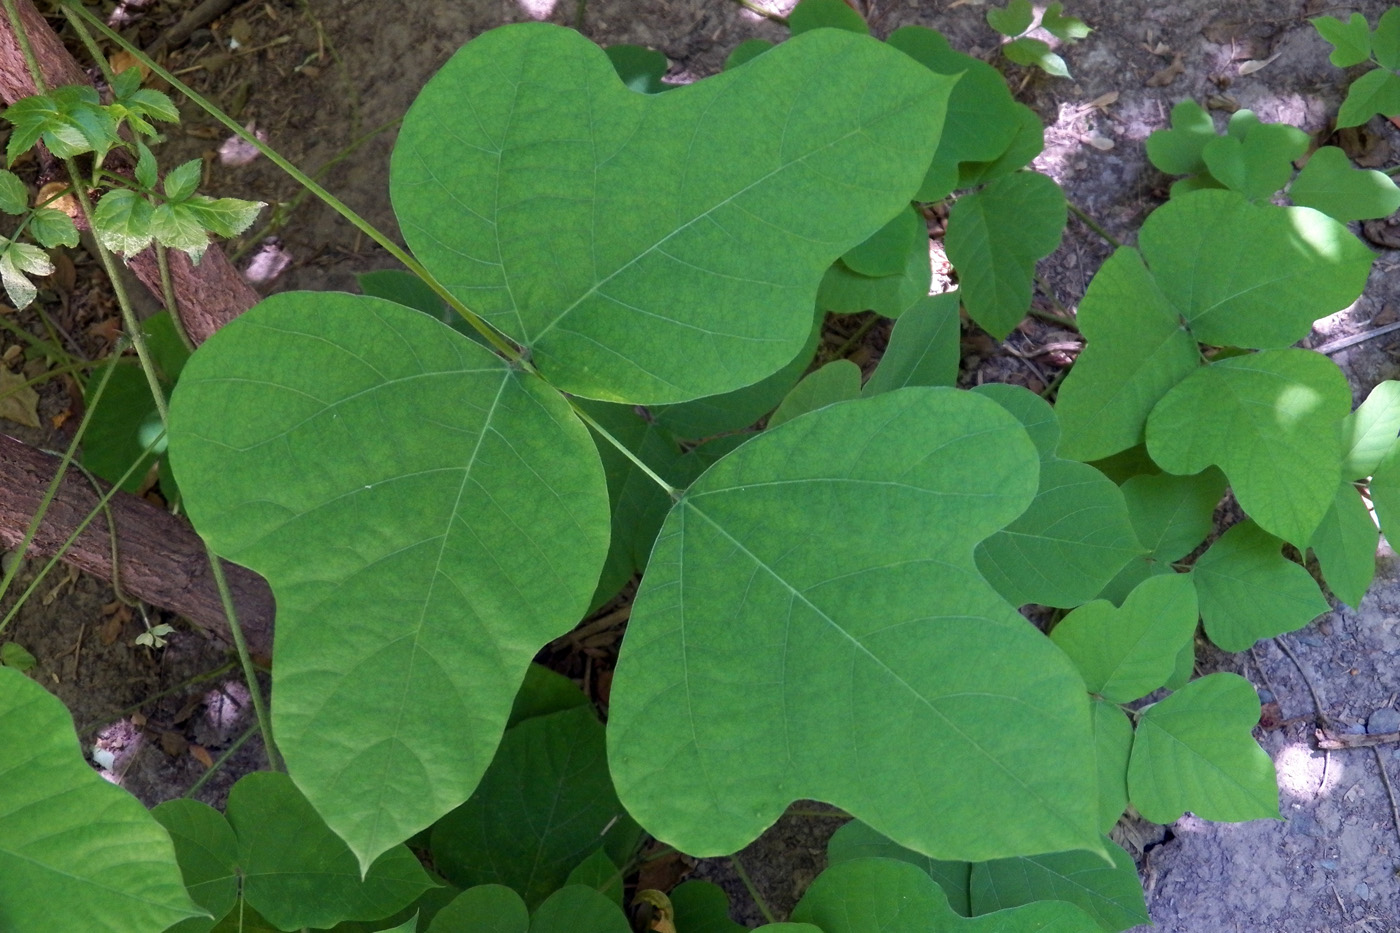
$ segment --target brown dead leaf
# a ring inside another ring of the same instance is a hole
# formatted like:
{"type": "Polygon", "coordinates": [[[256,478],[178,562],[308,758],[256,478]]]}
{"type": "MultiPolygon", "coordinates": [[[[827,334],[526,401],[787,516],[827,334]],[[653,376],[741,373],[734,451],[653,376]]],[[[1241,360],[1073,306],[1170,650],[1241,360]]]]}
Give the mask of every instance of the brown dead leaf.
{"type": "MultiPolygon", "coordinates": [[[[643,861],[640,866],[637,885],[638,889],[643,890],[649,889],[665,891],[672,890],[690,871],[690,867],[679,852],[672,850],[649,860],[643,861]]],[[[653,848],[660,848],[661,844],[653,842],[653,848]]]]}
{"type": "Polygon", "coordinates": [[[160,742],[162,749],[169,757],[176,758],[180,757],[192,748],[186,738],[178,732],[166,731],[160,735],[160,742]]]}
{"type": "Polygon", "coordinates": [[[1207,97],[1206,104],[1208,109],[1232,114],[1236,112],[1240,109],[1240,105],[1233,97],[1223,94],[1212,94],[1207,97]]]}
{"type": "Polygon", "coordinates": [[[1282,53],[1276,53],[1266,59],[1245,61],[1239,67],[1238,71],[1241,76],[1245,76],[1259,71],[1278,59],[1282,53]]]}
{"type": "Polygon", "coordinates": [[[121,638],[125,624],[131,618],[131,610],[127,607],[123,606],[121,611],[114,613],[104,622],[99,630],[98,636],[101,643],[105,646],[110,646],[121,638]]]}
{"type": "Polygon", "coordinates": [[[65,410],[49,418],[54,429],[60,429],[66,421],[70,418],[72,414],[71,410],[65,410]]]}
{"type": "Polygon", "coordinates": [[[1166,67],[1157,72],[1147,79],[1146,86],[1151,87],[1167,87],[1185,72],[1182,54],[1178,52],[1173,55],[1172,62],[1166,67]]]}
{"type": "Polygon", "coordinates": [[[7,366],[12,366],[23,357],[23,348],[18,344],[11,344],[0,356],[0,363],[4,363],[7,366]]]}
{"type": "Polygon", "coordinates": [[[1096,109],[1105,110],[1119,99],[1119,92],[1115,90],[1103,94],[1091,101],[1086,105],[1085,109],[1096,109]]]}
{"type": "Polygon", "coordinates": [[[203,746],[190,744],[188,750],[190,755],[198,761],[207,769],[212,768],[213,764],[213,760],[210,754],[203,746]]]}
{"type": "Polygon", "coordinates": [[[655,933],[677,933],[675,924],[674,909],[668,897],[660,890],[638,890],[632,903],[634,907],[642,905],[649,910],[649,921],[646,928],[655,933]]]}
{"type": "Polygon", "coordinates": [[[76,220],[81,215],[81,209],[75,197],[70,193],[65,193],[70,186],[64,182],[52,181],[43,185],[39,190],[35,198],[35,207],[42,206],[60,210],[76,220]]]}
{"type": "Polygon", "coordinates": [[[119,74],[132,67],[137,67],[140,71],[143,81],[150,77],[150,69],[125,50],[120,50],[109,56],[109,64],[114,74],[119,74]]]}
{"type": "Polygon", "coordinates": [[[0,367],[0,417],[35,429],[40,426],[37,410],[39,395],[27,382],[23,375],[14,373],[6,368],[0,367]]]}
{"type": "Polygon", "coordinates": [[[132,724],[138,728],[143,728],[147,725],[148,720],[145,714],[139,711],[132,713],[130,719],[132,724]]]}

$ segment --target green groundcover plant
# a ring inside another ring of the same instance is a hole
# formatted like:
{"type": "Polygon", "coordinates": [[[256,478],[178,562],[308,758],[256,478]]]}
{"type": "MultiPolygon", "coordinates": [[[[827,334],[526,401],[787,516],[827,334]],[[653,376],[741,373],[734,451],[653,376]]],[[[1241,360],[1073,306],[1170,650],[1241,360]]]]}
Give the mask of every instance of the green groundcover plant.
{"type": "MultiPolygon", "coordinates": [[[[845,4],[807,0],[782,44],[745,43],[721,74],[681,88],[664,84],[665,59],[640,48],[599,49],[573,31],[542,24],[506,26],[473,39],[426,85],[401,125],[388,180],[411,271],[365,275],[362,294],[292,292],[267,298],[188,355],[167,317],[150,326],[145,367],[113,370],[124,404],[99,404],[84,455],[91,470],[121,481],[169,441],[161,477],[216,553],[264,574],[278,599],[269,770],[241,778],[223,812],[183,799],[147,811],[84,764],[67,711],[8,660],[0,673],[0,927],[20,931],[628,931],[622,893],[646,834],[697,857],[737,852],[801,798],[831,802],[855,818],[832,837],[828,867],[777,931],[1118,931],[1148,920],[1132,861],[1106,834],[1129,807],[1149,820],[1279,818],[1274,767],[1250,735],[1260,710],[1253,686],[1233,673],[1193,676],[1196,630],[1231,652],[1308,623],[1329,605],[1299,557],[1312,552],[1333,595],[1356,606],[1371,582],[1379,522],[1400,517],[1400,392],[1385,382],[1353,413],[1346,378],[1328,358],[1293,345],[1362,292],[1373,257],[1343,224],[1400,207],[1396,186],[1324,147],[1294,176],[1307,138],[1241,112],[1224,135],[1190,102],[1147,145],[1156,165],[1185,179],[1094,277],[1076,318],[1088,343],[1053,403],[1014,385],[957,390],[959,311],[1002,338],[1028,313],[1036,262],[1058,245],[1068,207],[1055,182],[1025,168],[1043,146],[1042,126],[993,69],[919,26],[876,40],[845,4]],[[575,685],[530,661],[641,571],[605,724],[575,685]],[[869,380],[845,359],[810,370],[823,313],[872,310],[896,320],[889,347],[869,380]],[[919,206],[945,200],[958,291],[929,298],[928,231],[919,206]],[[1202,550],[1227,489],[1247,515],[1202,550]],[[1057,610],[1048,637],[1016,611],[1028,605],[1057,610]]],[[[247,226],[257,205],[202,198],[179,168],[157,185],[153,155],[134,184],[104,194],[93,217],[103,246],[126,253],[155,240],[197,253],[209,235],[247,226]]],[[[54,94],[12,108],[11,159],[38,139],[70,158],[124,145],[97,97],[54,94]]],[[[696,881],[651,899],[658,929],[736,931],[718,888],[696,881]]],[[[45,247],[70,238],[46,207],[28,214],[28,233],[45,247]]],[[[160,102],[123,78],[127,112],[163,119],[160,102]]],[[[23,183],[0,176],[0,210],[30,212],[23,183]]],[[[40,273],[18,232],[12,269],[40,273]]],[[[1053,22],[1078,39],[1086,31],[1054,5],[1053,22]]],[[[1014,3],[996,28],[1022,34],[1014,3]]]]}

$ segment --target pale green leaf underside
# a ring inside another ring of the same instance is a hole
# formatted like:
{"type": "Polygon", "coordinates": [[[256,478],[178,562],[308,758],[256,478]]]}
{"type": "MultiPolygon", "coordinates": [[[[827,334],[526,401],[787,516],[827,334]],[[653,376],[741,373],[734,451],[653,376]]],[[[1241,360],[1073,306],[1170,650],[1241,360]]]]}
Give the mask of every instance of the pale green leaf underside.
{"type": "Polygon", "coordinates": [[[1212,642],[1228,652],[1246,651],[1255,641],[1298,629],[1330,608],[1307,569],[1281,556],[1282,542],[1251,522],[1243,522],[1230,528],[1198,559],[1190,574],[1196,587],[1204,629],[1212,642]]]}
{"type": "Polygon", "coordinates": [[[1310,539],[1333,500],[1341,474],[1341,423],[1350,410],[1350,391],[1344,375],[1328,358],[1308,350],[1284,349],[1228,358],[1199,369],[1169,392],[1152,412],[1147,424],[1148,452],[1168,473],[1193,474],[1215,464],[1226,474],[1242,508],[1267,531],[1301,547],[1310,539]]]}
{"type": "Polygon", "coordinates": [[[659,95],[636,95],[622,84],[604,53],[573,31],[539,23],[495,29],[468,44],[425,86],[401,127],[391,169],[391,193],[403,233],[414,251],[464,303],[527,347],[549,381],[573,394],[632,403],[672,402],[728,391],[764,378],[793,357],[808,332],[812,302],[823,273],[838,256],[869,237],[907,204],[922,179],[939,135],[953,78],[938,76],[875,39],[837,30],[817,30],[783,43],[732,71],[659,95]]]}
{"type": "Polygon", "coordinates": [[[1353,484],[1345,481],[1339,485],[1335,498],[1309,544],[1316,556],[1328,587],[1337,598],[1353,608],[1358,607],[1370,586],[1375,574],[1379,533],[1365,502],[1353,484]]]}
{"type": "Polygon", "coordinates": [[[297,784],[364,864],[465,800],[491,759],[527,665],[539,646],[573,626],[588,603],[608,546],[608,497],[593,441],[559,395],[427,315],[378,299],[340,294],[289,293],[272,297],[224,328],[189,361],[172,401],[170,454],[190,516],[215,550],[267,577],[278,601],[274,714],[279,744],[297,784]]]}
{"type": "Polygon", "coordinates": [[[1362,404],[1343,421],[1343,441],[1344,457],[1341,474],[1344,480],[1359,480],[1370,476],[1397,445],[1397,439],[1400,435],[1400,381],[1386,380],[1376,385],[1362,404]]]}
{"type": "Polygon", "coordinates": [[[1075,904],[1096,919],[1105,931],[1119,931],[1150,922],[1143,896],[1143,892],[1132,857],[1113,842],[1104,839],[1104,846],[1113,861],[1109,865],[1098,852],[1070,851],[1040,856],[994,860],[973,865],[970,885],[973,913],[979,915],[1041,901],[1061,901],[1075,904]]]}
{"type": "Polygon", "coordinates": [[[753,839],[796,798],[834,802],[904,846],[944,859],[975,859],[1096,845],[1089,719],[1082,682],[1066,658],[1020,618],[975,571],[973,544],[1014,518],[1033,498],[1037,452],[1014,419],[989,400],[951,389],[909,388],[824,408],[757,437],[711,468],[677,503],[663,528],[635,604],[612,692],[608,753],[620,799],[646,829],[689,853],[732,853],[753,839]],[[984,808],[1004,805],[1021,815],[1015,824],[987,823],[984,808]],[[881,780],[870,781],[871,761],[879,761],[881,780]]]}
{"type": "Polygon", "coordinates": [[[1099,924],[1075,904],[1064,901],[1043,901],[969,918],[960,916],[951,909],[941,888],[926,874],[907,862],[884,858],[863,858],[830,867],[816,879],[793,911],[793,919],[813,923],[824,933],[1102,933],[1099,924]]]}
{"type": "Polygon", "coordinates": [[[1194,681],[1147,710],[1138,723],[1128,774],[1130,800],[1145,819],[1162,824],[1172,823],[1188,809],[1205,820],[1232,822],[1279,816],[1276,776],[1271,758],[1254,742],[1250,732],[1259,719],[1259,701],[1252,684],[1237,675],[1217,672],[1194,681]]]}
{"type": "Polygon", "coordinates": [[[160,930],[202,912],[186,893],[169,836],[142,805],[127,792],[105,781],[83,760],[71,718],[61,702],[16,669],[0,666],[0,845],[0,929],[38,933],[127,933],[132,930],[160,930]]]}

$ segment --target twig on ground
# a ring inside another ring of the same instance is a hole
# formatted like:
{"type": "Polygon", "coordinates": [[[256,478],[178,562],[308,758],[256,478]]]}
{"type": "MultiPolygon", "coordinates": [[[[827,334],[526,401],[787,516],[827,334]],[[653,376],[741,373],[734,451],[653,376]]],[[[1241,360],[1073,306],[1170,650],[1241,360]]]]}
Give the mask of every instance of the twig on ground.
{"type": "Polygon", "coordinates": [[[1315,352],[1325,355],[1329,355],[1381,336],[1400,330],[1400,322],[1395,322],[1361,333],[1331,341],[1315,349],[1315,352]]]}
{"type": "Polygon", "coordinates": [[[1392,822],[1397,834],[1397,838],[1400,838],[1400,810],[1397,806],[1396,797],[1385,766],[1384,759],[1378,747],[1372,745],[1372,750],[1388,797],[1392,818],[1392,822]]]}
{"type": "Polygon", "coordinates": [[[211,22],[245,0],[206,0],[185,14],[182,19],[156,39],[146,51],[148,55],[155,57],[168,50],[179,46],[186,42],[194,32],[211,22]]]}

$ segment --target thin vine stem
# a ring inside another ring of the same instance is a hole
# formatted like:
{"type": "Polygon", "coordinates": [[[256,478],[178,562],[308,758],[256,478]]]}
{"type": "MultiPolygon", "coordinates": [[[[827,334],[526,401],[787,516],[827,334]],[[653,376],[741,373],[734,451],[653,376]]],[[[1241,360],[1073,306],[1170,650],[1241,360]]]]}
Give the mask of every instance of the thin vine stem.
{"type": "Polygon", "coordinates": [[[182,794],[182,798],[192,798],[218,771],[260,728],[255,724],[246,730],[216,759],[203,775],[182,794]]]}
{"type": "Polygon", "coordinates": [[[157,242],[155,246],[163,300],[178,338],[186,351],[192,354],[196,348],[188,334],[179,315],[176,295],[173,287],[168,258],[168,251],[165,246],[157,242]]]}
{"type": "Polygon", "coordinates": [[[573,399],[567,399],[577,417],[627,457],[632,463],[666,492],[674,500],[679,500],[684,491],[672,485],[662,478],[634,453],[614,437],[593,418],[573,399]]]}
{"type": "Polygon", "coordinates": [[[49,369],[38,376],[31,378],[0,393],[0,402],[24,389],[45,383],[55,376],[77,373],[93,367],[93,362],[79,361],[49,369]]]}
{"type": "Polygon", "coordinates": [[[206,543],[206,552],[243,671],[247,682],[270,768],[275,771],[285,771],[274,741],[271,718],[267,709],[257,677],[257,672],[238,620],[232,597],[219,558],[206,543]]]}
{"type": "Polygon", "coordinates": [[[1086,212],[1074,203],[1067,200],[1067,205],[1070,211],[1082,222],[1109,244],[1116,249],[1122,246],[1121,242],[1114,237],[1086,212]]]}
{"type": "Polygon", "coordinates": [[[106,56],[96,42],[87,28],[85,24],[70,18],[69,21],[88,53],[90,58],[96,63],[109,87],[113,87],[115,83],[115,75],[106,56]]]}
{"type": "Polygon", "coordinates": [[[776,922],[775,916],[761,895],[736,855],[731,855],[730,863],[752,899],[767,923],[771,924],[776,922]]]}

